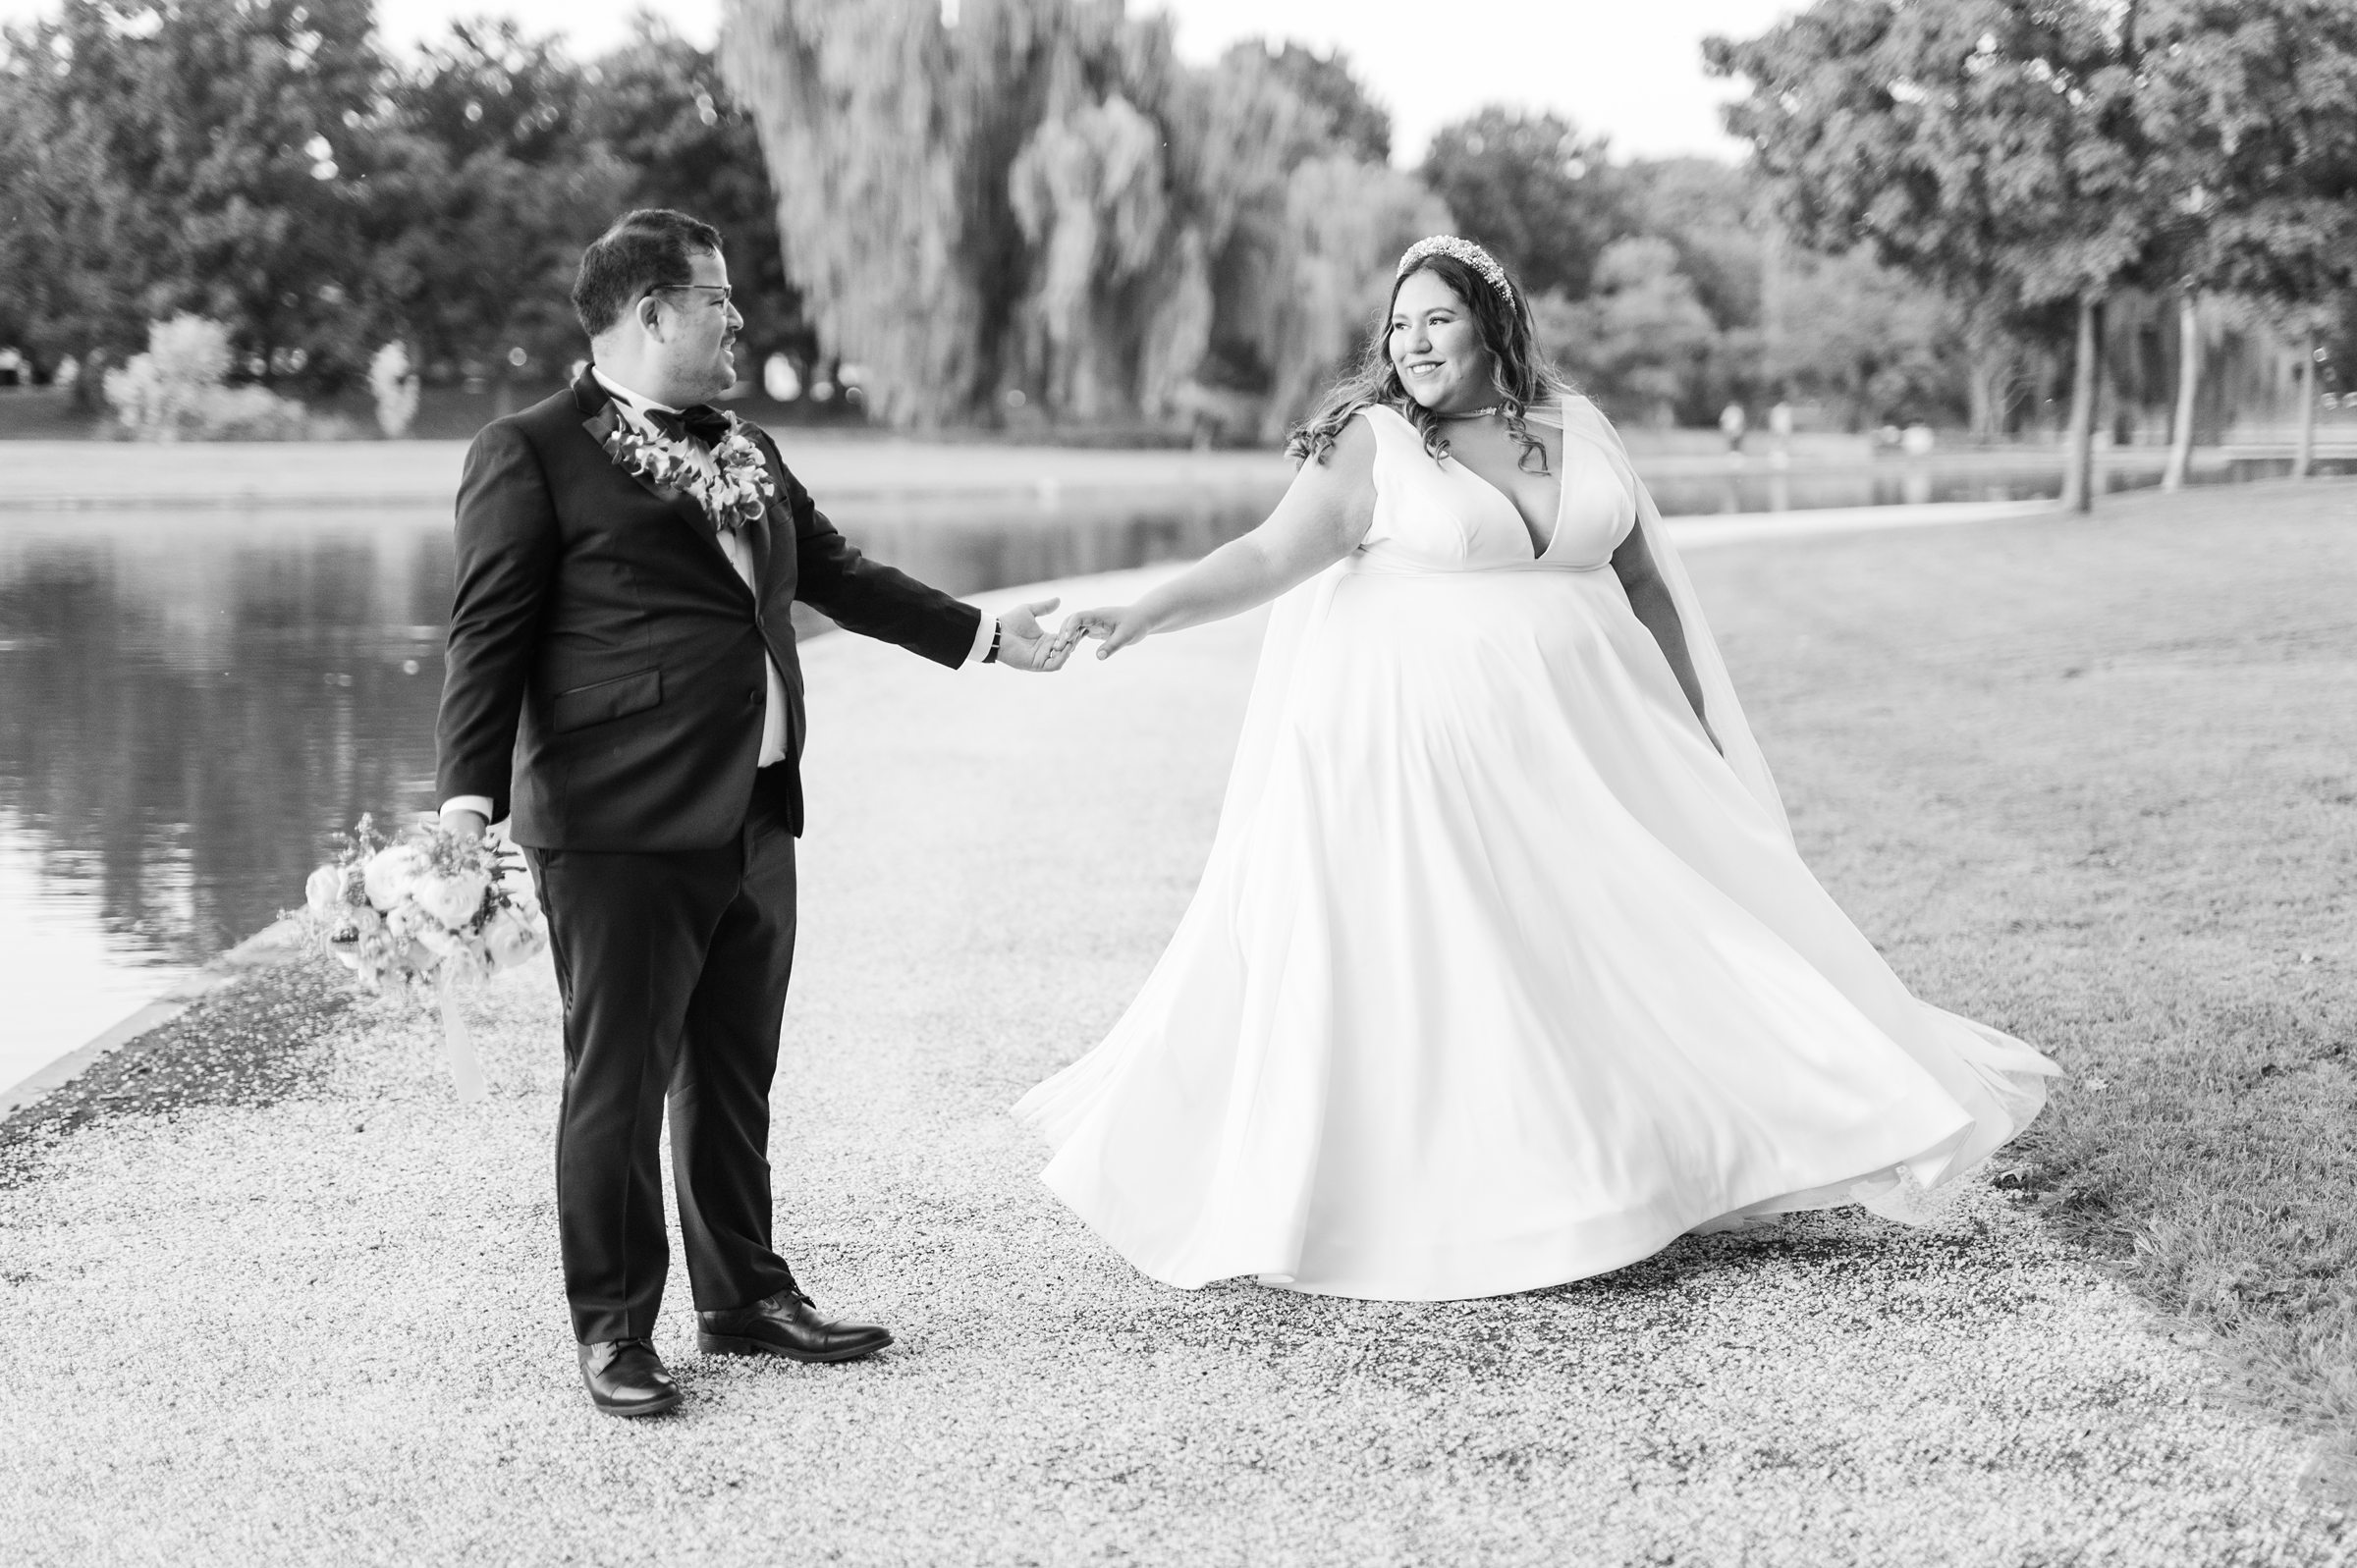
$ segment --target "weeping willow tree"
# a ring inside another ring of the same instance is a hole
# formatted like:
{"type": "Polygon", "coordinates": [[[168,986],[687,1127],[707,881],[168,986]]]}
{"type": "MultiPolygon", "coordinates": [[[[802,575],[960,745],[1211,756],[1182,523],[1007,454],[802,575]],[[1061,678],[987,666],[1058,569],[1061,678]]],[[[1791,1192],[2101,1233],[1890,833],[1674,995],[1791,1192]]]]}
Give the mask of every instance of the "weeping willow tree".
{"type": "Polygon", "coordinates": [[[1034,256],[1033,285],[1019,311],[1027,369],[1042,385],[1048,406],[1084,419],[1105,417],[1131,403],[1148,323],[1173,297],[1158,262],[1170,228],[1171,209],[1159,129],[1118,92],[1094,103],[1075,92],[1033,133],[1010,173],[1012,208],[1034,256]]]}
{"type": "Polygon", "coordinates": [[[1358,351],[1385,305],[1399,254],[1419,237],[1451,227],[1447,209],[1421,184],[1386,168],[1337,156],[1306,161],[1289,174],[1287,189],[1287,222],[1275,271],[1281,286],[1273,300],[1270,355],[1276,377],[1262,433],[1271,440],[1281,436],[1336,366],[1358,351]]]}
{"type": "Polygon", "coordinates": [[[786,268],[806,293],[822,338],[864,368],[874,410],[893,424],[927,426],[992,418],[1016,400],[1055,417],[1104,421],[1171,416],[1207,378],[1266,398],[1263,431],[1281,429],[1349,352],[1400,247],[1447,215],[1412,178],[1353,158],[1331,112],[1295,91],[1259,48],[1243,46],[1207,71],[1176,61],[1167,19],[1131,20],[1120,0],[966,0],[946,12],[939,0],[728,0],[721,57],[733,88],[753,111],[778,195],[786,268]]]}
{"type": "Polygon", "coordinates": [[[978,372],[973,321],[981,313],[987,261],[970,206],[970,171],[959,166],[988,140],[959,108],[958,60],[940,27],[934,0],[769,0],[730,6],[719,55],[733,89],[753,109],[779,199],[781,241],[787,271],[804,290],[821,336],[882,369],[877,411],[896,422],[934,422],[969,402],[978,372]]]}

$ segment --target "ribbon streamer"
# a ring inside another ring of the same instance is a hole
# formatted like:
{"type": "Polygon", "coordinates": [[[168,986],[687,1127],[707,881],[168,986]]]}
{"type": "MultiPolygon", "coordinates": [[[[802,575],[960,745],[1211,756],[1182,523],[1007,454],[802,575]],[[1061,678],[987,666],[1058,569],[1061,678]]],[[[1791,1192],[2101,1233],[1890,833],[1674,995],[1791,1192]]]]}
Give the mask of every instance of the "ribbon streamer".
{"type": "Polygon", "coordinates": [[[487,1098],[487,1084],[457,998],[458,963],[453,959],[446,959],[436,968],[436,987],[443,1031],[445,1056],[460,1103],[476,1103],[487,1098]]]}

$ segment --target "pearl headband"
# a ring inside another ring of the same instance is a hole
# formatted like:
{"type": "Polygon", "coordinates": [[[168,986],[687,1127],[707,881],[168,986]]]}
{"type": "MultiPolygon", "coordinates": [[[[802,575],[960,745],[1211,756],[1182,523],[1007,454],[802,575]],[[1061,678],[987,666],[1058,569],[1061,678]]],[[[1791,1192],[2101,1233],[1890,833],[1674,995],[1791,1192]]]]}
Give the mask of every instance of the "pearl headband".
{"type": "Polygon", "coordinates": [[[1405,275],[1417,262],[1435,254],[1445,254],[1473,268],[1488,281],[1509,307],[1513,304],[1514,297],[1503,268],[1487,251],[1477,244],[1453,235],[1437,235],[1420,240],[1401,256],[1395,279],[1405,275]]]}

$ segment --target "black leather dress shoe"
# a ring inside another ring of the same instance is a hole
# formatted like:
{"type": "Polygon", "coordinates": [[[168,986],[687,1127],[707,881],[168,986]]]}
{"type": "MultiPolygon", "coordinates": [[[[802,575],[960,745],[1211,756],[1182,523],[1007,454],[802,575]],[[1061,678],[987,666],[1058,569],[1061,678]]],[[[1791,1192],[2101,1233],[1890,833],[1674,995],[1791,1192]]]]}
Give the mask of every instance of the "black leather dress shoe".
{"type": "Polygon", "coordinates": [[[670,1411],[680,1404],[683,1394],[649,1341],[638,1337],[582,1344],[578,1348],[580,1372],[594,1406],[603,1413],[624,1418],[647,1417],[670,1411]]]}
{"type": "Polygon", "coordinates": [[[776,1355],[803,1362],[832,1363],[865,1356],[893,1343],[893,1334],[881,1326],[830,1321],[820,1317],[809,1298],[793,1286],[739,1309],[699,1313],[699,1349],[710,1354],[776,1355]]]}

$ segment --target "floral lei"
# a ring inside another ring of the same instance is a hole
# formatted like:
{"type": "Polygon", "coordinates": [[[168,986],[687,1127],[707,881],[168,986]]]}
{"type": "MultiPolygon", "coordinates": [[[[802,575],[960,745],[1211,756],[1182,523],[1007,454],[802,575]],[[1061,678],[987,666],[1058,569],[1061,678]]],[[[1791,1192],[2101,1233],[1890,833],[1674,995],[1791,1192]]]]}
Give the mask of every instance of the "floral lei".
{"type": "Polygon", "coordinates": [[[719,529],[732,531],[761,516],[776,495],[763,455],[736,414],[729,413],[729,432],[711,453],[712,470],[709,478],[695,461],[688,441],[648,434],[620,414],[603,440],[604,450],[615,463],[638,474],[659,489],[692,493],[719,529]]]}

